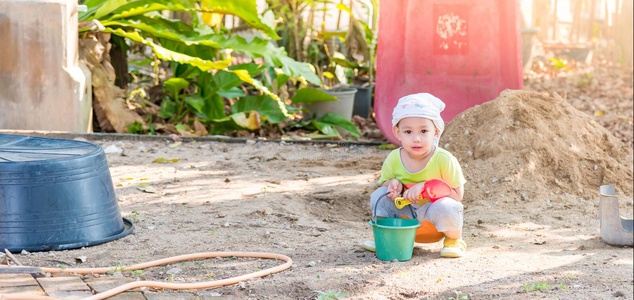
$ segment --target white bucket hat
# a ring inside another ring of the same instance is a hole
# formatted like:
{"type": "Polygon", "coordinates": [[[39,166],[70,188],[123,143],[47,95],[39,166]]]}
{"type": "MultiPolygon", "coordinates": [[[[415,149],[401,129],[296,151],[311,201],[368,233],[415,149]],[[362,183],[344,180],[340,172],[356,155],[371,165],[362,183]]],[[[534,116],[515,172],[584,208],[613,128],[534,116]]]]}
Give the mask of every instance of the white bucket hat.
{"type": "Polygon", "coordinates": [[[400,98],[396,106],[393,111],[392,117],[392,125],[396,126],[401,119],[408,117],[420,117],[432,120],[435,126],[439,131],[439,137],[434,140],[434,144],[438,146],[440,135],[442,135],[445,125],[440,113],[444,110],[445,106],[444,102],[438,98],[428,93],[419,93],[405,96],[400,98]]]}

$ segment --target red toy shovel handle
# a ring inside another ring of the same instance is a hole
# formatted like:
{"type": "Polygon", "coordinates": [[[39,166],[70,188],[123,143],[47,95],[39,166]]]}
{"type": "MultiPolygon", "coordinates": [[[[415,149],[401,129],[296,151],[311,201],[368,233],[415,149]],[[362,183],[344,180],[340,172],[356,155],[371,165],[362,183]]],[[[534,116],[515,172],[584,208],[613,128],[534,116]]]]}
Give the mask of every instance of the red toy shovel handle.
{"type": "Polygon", "coordinates": [[[451,187],[445,182],[441,180],[437,179],[431,179],[433,180],[426,181],[424,185],[423,189],[421,193],[423,199],[428,198],[432,203],[441,198],[449,196],[451,193],[451,187]]]}

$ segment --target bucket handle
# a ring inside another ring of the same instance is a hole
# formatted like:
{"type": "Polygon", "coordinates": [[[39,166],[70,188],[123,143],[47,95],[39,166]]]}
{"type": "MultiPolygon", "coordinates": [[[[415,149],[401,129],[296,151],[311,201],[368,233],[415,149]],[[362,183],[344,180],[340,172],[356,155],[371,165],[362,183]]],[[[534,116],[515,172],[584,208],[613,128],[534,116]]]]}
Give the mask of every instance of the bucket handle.
{"type": "MultiPolygon", "coordinates": [[[[370,222],[374,225],[376,225],[376,209],[380,201],[384,199],[385,198],[389,199],[390,198],[386,197],[389,193],[389,192],[382,194],[376,202],[373,208],[372,212],[373,212],[372,216],[372,220],[370,222]]],[[[417,218],[417,215],[415,211],[411,206],[412,205],[408,205],[409,208],[412,214],[414,220],[418,219],[417,218]]]]}

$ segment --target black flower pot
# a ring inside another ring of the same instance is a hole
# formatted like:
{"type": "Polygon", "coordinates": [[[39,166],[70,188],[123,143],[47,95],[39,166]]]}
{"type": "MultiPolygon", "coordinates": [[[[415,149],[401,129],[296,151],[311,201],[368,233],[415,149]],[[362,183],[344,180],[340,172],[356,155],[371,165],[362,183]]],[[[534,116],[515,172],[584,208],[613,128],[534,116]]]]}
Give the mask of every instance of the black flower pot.
{"type": "Polygon", "coordinates": [[[356,87],[357,91],[355,95],[354,102],[353,113],[351,114],[360,116],[364,118],[369,118],[372,105],[372,97],[373,87],[356,87]]]}

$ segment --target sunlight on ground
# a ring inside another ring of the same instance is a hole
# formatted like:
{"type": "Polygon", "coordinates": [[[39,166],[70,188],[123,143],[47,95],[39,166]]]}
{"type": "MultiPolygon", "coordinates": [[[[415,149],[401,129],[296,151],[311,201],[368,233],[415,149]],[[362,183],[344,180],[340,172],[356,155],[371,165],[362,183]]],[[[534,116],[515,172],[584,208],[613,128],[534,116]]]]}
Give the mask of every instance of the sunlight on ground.
{"type": "Polygon", "coordinates": [[[631,268],[634,264],[634,262],[632,258],[630,256],[629,260],[628,258],[619,258],[610,262],[613,264],[618,265],[629,265],[630,267],[631,268]]]}
{"type": "MultiPolygon", "coordinates": [[[[375,180],[376,172],[359,173],[350,175],[325,176],[314,172],[307,172],[305,176],[288,179],[289,175],[281,173],[278,178],[264,177],[259,177],[258,172],[244,168],[217,169],[214,162],[184,164],[171,164],[152,165],[111,167],[111,172],[118,199],[123,203],[141,198],[146,205],[177,203],[188,204],[215,203],[238,200],[236,206],[246,200],[273,196],[278,197],[285,195],[311,193],[314,187],[324,190],[337,187],[367,184],[375,180]],[[139,187],[144,184],[150,185],[155,193],[144,193],[139,187]]],[[[146,214],[152,212],[137,210],[138,213],[146,214]]],[[[337,167],[323,167],[329,170],[337,167]]]]}

